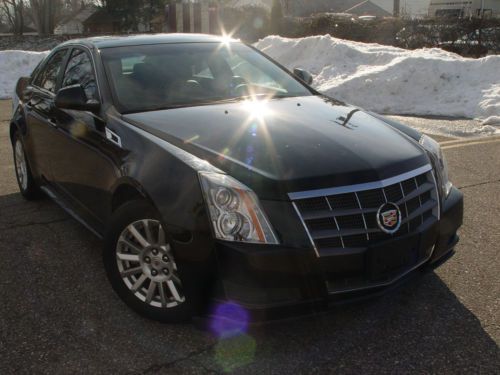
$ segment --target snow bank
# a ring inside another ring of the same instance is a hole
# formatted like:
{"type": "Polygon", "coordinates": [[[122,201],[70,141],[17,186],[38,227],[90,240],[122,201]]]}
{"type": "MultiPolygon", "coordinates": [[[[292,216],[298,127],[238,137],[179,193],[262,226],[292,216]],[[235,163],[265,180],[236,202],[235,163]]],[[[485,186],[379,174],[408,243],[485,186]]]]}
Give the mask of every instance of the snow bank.
{"type": "MultiPolygon", "coordinates": [[[[376,112],[388,114],[436,115],[482,119],[484,127],[477,129],[476,133],[500,133],[500,56],[491,56],[480,59],[467,59],[439,49],[423,49],[411,51],[383,45],[358,43],[334,38],[328,36],[317,36],[298,39],[288,39],[275,36],[270,36],[256,43],[255,46],[290,68],[301,67],[311,71],[315,76],[314,84],[318,90],[339,99],[376,112]]],[[[12,97],[17,80],[20,76],[29,75],[38,63],[49,52],[9,51],[0,51],[0,100],[12,97]]]]}
{"type": "Polygon", "coordinates": [[[0,99],[7,99],[12,97],[15,89],[15,86],[19,77],[30,75],[36,66],[49,52],[34,52],[26,51],[8,50],[6,51],[0,51],[0,99]]]}
{"type": "Polygon", "coordinates": [[[289,68],[302,67],[315,75],[314,84],[318,90],[343,101],[380,113],[393,114],[430,115],[473,118],[484,120],[484,125],[500,125],[500,56],[490,56],[479,59],[469,59],[438,49],[421,49],[412,51],[375,44],[367,44],[337,39],[328,35],[294,39],[271,36],[257,42],[255,46],[289,68]]]}

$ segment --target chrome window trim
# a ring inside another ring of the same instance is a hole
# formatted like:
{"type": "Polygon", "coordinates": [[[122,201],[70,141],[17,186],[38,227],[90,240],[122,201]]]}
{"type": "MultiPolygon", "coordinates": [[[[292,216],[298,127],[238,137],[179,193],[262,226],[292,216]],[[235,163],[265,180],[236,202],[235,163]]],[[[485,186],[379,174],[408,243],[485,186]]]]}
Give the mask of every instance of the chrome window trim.
{"type": "Polygon", "coordinates": [[[395,176],[382,180],[372,182],[328,188],[297,192],[288,193],[289,198],[293,201],[294,200],[329,196],[330,195],[335,195],[362,191],[374,189],[380,189],[417,176],[424,173],[432,170],[432,166],[428,164],[414,170],[395,176]]]}
{"type": "MultiPolygon", "coordinates": [[[[35,68],[35,69],[32,73],[36,71],[35,75],[31,77],[30,81],[30,85],[34,87],[38,90],[50,96],[55,97],[58,92],[53,92],[42,87],[36,84],[35,83],[39,76],[42,71],[46,68],[47,64],[57,53],[65,50],[67,55],[72,49],[65,46],[63,46],[59,48],[58,47],[54,48],[35,68]],[[39,68],[38,72],[35,70],[39,68]]],[[[67,64],[62,64],[62,70],[63,70],[62,74],[64,77],[64,71],[67,64]]],[[[67,63],[66,56],[62,63],[67,63]]]]}
{"type": "MultiPolygon", "coordinates": [[[[99,99],[99,103],[103,105],[101,88],[99,83],[99,79],[97,75],[97,67],[96,63],[92,49],[85,45],[76,43],[69,43],[57,47],[39,63],[43,63],[43,66],[40,66],[40,71],[36,72],[36,74],[31,80],[31,85],[44,92],[54,97],[56,96],[58,91],[62,88],[62,80],[61,82],[61,86],[57,92],[52,92],[34,84],[34,82],[37,78],[40,73],[45,67],[47,63],[54,55],[60,51],[65,50],[69,55],[66,59],[63,65],[62,77],[63,81],[66,73],[66,69],[74,49],[82,49],[86,54],[90,56],[91,61],[97,88],[99,99]]],[[[37,66],[35,69],[39,67],[37,66]]]]}
{"type": "MultiPolygon", "coordinates": [[[[99,97],[99,103],[103,105],[101,88],[99,83],[99,79],[97,75],[97,67],[96,63],[92,49],[87,46],[83,44],[75,43],[64,44],[64,47],[69,49],[70,53],[66,62],[63,73],[63,80],[66,73],[66,69],[70,59],[71,59],[74,49],[81,49],[90,56],[92,64],[94,75],[96,82],[97,89],[99,97]]],[[[62,80],[60,85],[62,86],[62,80]]],[[[63,87],[58,88],[60,89],[63,87]]]]}

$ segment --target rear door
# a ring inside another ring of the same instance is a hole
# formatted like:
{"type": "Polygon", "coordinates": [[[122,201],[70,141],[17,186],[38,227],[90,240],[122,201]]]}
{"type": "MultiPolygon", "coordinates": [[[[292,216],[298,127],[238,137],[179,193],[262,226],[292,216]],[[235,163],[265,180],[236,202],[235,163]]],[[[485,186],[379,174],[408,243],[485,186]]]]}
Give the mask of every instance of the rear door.
{"type": "MultiPolygon", "coordinates": [[[[56,109],[56,125],[57,135],[52,145],[51,164],[54,185],[77,205],[80,212],[90,219],[94,219],[100,222],[105,221],[109,212],[110,198],[110,191],[119,174],[115,160],[121,149],[117,144],[107,139],[105,123],[99,114],[83,111],[60,109],[56,109]]],[[[61,88],[79,83],[84,89],[88,100],[101,101],[93,61],[89,51],[83,47],[73,47],[61,83],[61,88]]]]}
{"type": "Polygon", "coordinates": [[[49,162],[52,142],[53,142],[55,122],[54,103],[55,94],[61,78],[68,51],[67,49],[62,49],[53,53],[35,77],[26,91],[26,100],[25,110],[28,134],[26,145],[30,159],[31,165],[36,175],[40,176],[47,180],[51,179],[49,162]]]}

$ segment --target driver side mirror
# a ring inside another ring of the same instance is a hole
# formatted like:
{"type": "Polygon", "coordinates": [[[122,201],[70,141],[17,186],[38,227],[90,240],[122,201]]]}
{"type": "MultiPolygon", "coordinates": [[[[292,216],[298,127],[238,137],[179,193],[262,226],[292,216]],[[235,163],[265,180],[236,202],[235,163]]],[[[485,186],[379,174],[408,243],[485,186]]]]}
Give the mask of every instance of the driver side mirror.
{"type": "Polygon", "coordinates": [[[88,100],[84,90],[80,84],[68,86],[60,89],[55,98],[55,106],[62,109],[69,109],[74,110],[95,112],[100,109],[100,103],[94,100],[88,100]]]}
{"type": "Polygon", "coordinates": [[[298,78],[309,85],[312,84],[313,80],[313,78],[312,74],[307,71],[303,69],[297,68],[296,67],[293,71],[293,74],[298,78]]]}
{"type": "Polygon", "coordinates": [[[18,98],[22,99],[23,97],[24,92],[28,85],[29,85],[30,77],[20,77],[17,83],[15,91],[18,98]]]}

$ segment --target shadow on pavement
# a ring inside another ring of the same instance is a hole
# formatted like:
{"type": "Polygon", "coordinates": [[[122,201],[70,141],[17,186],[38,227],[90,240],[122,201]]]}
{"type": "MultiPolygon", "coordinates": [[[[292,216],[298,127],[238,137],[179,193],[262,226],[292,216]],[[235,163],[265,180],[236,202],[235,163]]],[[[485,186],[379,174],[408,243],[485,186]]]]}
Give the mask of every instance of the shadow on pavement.
{"type": "Polygon", "coordinates": [[[407,373],[411,372],[474,373],[498,373],[500,358],[498,346],[483,329],[479,321],[460,301],[435,272],[428,272],[411,280],[400,288],[382,297],[358,304],[337,307],[327,314],[308,316],[247,329],[217,338],[188,324],[182,325],[164,325],[143,319],[131,311],[116,297],[106,279],[100,257],[101,243],[48,199],[36,202],[25,202],[18,193],[0,197],[0,373],[25,372],[58,373],[205,373],[209,371],[243,373],[407,373]]]}

